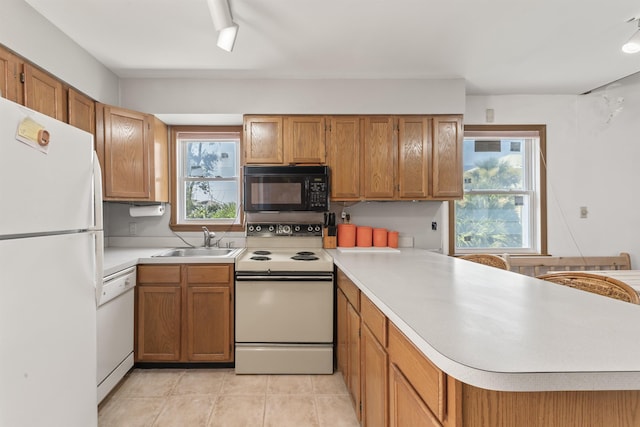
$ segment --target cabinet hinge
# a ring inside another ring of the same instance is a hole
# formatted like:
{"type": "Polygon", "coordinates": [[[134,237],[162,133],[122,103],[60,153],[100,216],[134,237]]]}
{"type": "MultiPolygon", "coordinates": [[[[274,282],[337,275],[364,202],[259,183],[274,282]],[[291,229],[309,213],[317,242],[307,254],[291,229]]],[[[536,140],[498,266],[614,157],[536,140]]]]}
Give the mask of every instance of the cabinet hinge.
{"type": "Polygon", "coordinates": [[[21,83],[25,83],[25,74],[26,73],[22,72],[20,74],[20,81],[21,83]]]}

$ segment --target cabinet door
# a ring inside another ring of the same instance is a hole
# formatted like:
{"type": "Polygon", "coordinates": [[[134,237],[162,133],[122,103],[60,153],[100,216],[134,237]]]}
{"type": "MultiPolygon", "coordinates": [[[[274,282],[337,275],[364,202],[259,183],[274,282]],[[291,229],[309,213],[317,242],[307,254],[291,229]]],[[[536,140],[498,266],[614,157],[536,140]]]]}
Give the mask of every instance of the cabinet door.
{"type": "Polygon", "coordinates": [[[72,88],[69,88],[68,93],[68,123],[71,125],[86,131],[92,134],[95,134],[95,102],[90,98],[78,92],[72,88]]]}
{"type": "Polygon", "coordinates": [[[364,120],[364,198],[375,200],[393,199],[395,192],[396,160],[396,153],[392,117],[366,117],[364,120]]]}
{"type": "Polygon", "coordinates": [[[108,200],[150,200],[150,169],[149,124],[148,115],[111,106],[104,106],[104,198],[108,200]]]}
{"type": "Polygon", "coordinates": [[[231,361],[231,315],[230,311],[231,301],[230,287],[196,286],[187,288],[187,361],[231,361]]]}
{"type": "Polygon", "coordinates": [[[398,197],[401,199],[426,199],[428,196],[428,178],[430,173],[429,162],[430,158],[429,153],[430,119],[423,116],[424,117],[400,117],[398,120],[398,144],[399,148],[398,171],[398,197]]]}
{"type": "Polygon", "coordinates": [[[24,102],[27,107],[59,120],[65,121],[65,95],[62,83],[50,75],[26,63],[24,65],[24,102]]]}
{"type": "Polygon", "coordinates": [[[347,348],[347,298],[339,288],[337,291],[336,312],[337,334],[336,356],[337,360],[337,368],[343,375],[346,384],[348,375],[347,348]]]}
{"type": "Polygon", "coordinates": [[[244,121],[244,126],[245,164],[284,164],[283,129],[283,121],[282,117],[271,117],[245,116],[244,121]]]}
{"type": "Polygon", "coordinates": [[[141,361],[179,361],[181,352],[181,286],[154,286],[137,286],[137,337],[136,360],[141,361]]]}
{"type": "Polygon", "coordinates": [[[418,427],[442,427],[438,420],[431,412],[395,364],[391,364],[391,370],[389,378],[389,411],[390,427],[403,427],[407,426],[418,427]]]}
{"type": "Polygon", "coordinates": [[[367,326],[363,323],[360,344],[361,357],[362,363],[361,367],[362,385],[361,389],[362,413],[362,425],[365,427],[384,427],[388,426],[387,390],[388,368],[388,357],[385,349],[377,340],[374,335],[367,326]]]}
{"type": "Polygon", "coordinates": [[[22,68],[20,59],[17,56],[0,46],[0,96],[18,103],[22,103],[22,95],[19,91],[19,72],[22,68]]]}
{"type": "Polygon", "coordinates": [[[463,194],[462,183],[462,144],[463,140],[462,127],[462,118],[459,116],[439,116],[433,118],[433,130],[432,169],[433,167],[432,196],[435,198],[461,198],[463,194]]]}
{"type": "Polygon", "coordinates": [[[330,117],[329,132],[327,140],[327,163],[330,168],[331,178],[331,199],[336,200],[356,200],[360,198],[361,192],[361,152],[360,117],[330,117]]]}
{"type": "Polygon", "coordinates": [[[347,304],[347,342],[348,364],[347,388],[349,389],[356,409],[358,420],[361,420],[360,405],[360,320],[360,316],[356,309],[351,304],[347,304]]]}
{"type": "Polygon", "coordinates": [[[285,118],[286,128],[286,163],[291,163],[324,164],[326,160],[325,127],[325,118],[322,116],[292,116],[285,118]]]}

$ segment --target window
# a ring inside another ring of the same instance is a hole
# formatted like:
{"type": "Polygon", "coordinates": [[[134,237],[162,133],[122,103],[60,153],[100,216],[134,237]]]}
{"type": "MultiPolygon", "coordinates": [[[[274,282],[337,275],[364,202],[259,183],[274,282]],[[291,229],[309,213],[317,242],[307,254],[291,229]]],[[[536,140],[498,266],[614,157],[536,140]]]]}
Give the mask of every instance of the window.
{"type": "Polygon", "coordinates": [[[172,192],[171,203],[172,211],[171,228],[175,230],[200,230],[203,225],[215,230],[234,230],[241,229],[242,219],[240,208],[241,187],[240,172],[240,139],[241,127],[176,127],[171,130],[173,159],[172,170],[172,192]]]}
{"type": "Polygon", "coordinates": [[[463,146],[463,180],[464,198],[450,203],[450,253],[455,254],[480,252],[487,253],[527,253],[546,254],[546,227],[545,126],[539,125],[481,126],[465,126],[463,146]]]}

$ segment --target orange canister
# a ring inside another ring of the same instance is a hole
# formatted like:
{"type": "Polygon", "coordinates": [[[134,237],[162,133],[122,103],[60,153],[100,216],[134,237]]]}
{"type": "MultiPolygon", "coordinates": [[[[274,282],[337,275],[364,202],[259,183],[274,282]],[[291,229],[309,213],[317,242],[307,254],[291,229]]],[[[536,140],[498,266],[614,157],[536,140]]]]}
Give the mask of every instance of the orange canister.
{"type": "Polygon", "coordinates": [[[368,247],[372,246],[372,235],[373,229],[369,226],[358,226],[356,233],[356,246],[361,247],[368,247]]]}
{"type": "Polygon", "coordinates": [[[387,229],[383,228],[375,228],[373,231],[373,245],[376,247],[386,247],[387,245],[387,229]]]}
{"type": "Polygon", "coordinates": [[[356,226],[353,224],[338,224],[337,229],[337,240],[338,246],[343,247],[354,247],[356,240],[356,226]]]}
{"type": "Polygon", "coordinates": [[[397,248],[398,246],[399,232],[397,231],[389,231],[387,235],[387,243],[389,247],[393,248],[397,248]]]}

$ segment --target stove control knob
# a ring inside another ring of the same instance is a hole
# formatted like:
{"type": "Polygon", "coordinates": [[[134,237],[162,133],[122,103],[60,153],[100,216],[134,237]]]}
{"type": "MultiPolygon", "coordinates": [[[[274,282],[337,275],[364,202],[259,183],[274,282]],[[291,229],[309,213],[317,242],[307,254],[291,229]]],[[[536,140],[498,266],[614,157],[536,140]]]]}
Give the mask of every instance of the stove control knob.
{"type": "Polygon", "coordinates": [[[321,230],[321,227],[318,225],[315,226],[315,231],[318,232],[321,230]]]}
{"type": "Polygon", "coordinates": [[[270,225],[268,229],[270,231],[268,232],[273,232],[275,229],[276,228],[272,225],[270,225]]]}
{"type": "Polygon", "coordinates": [[[309,232],[312,232],[313,231],[313,227],[314,226],[310,225],[307,227],[307,231],[309,232]]]}
{"type": "Polygon", "coordinates": [[[248,228],[249,231],[252,232],[254,231],[254,226],[252,225],[251,224],[248,228]]]}
{"type": "Polygon", "coordinates": [[[299,232],[301,229],[302,228],[298,225],[297,224],[294,228],[295,233],[296,232],[299,232]]]}
{"type": "Polygon", "coordinates": [[[256,225],[258,226],[255,226],[255,231],[260,232],[262,228],[260,225],[256,225]]]}

